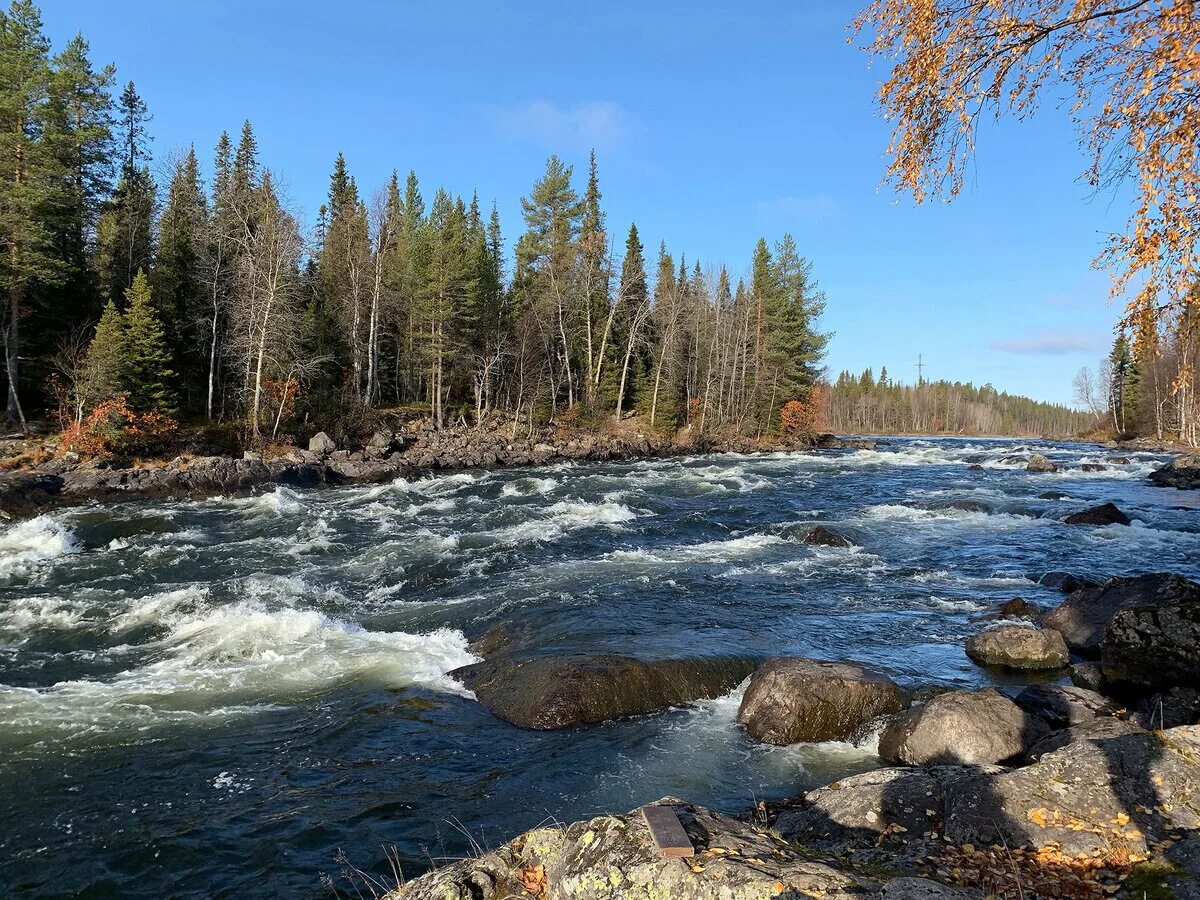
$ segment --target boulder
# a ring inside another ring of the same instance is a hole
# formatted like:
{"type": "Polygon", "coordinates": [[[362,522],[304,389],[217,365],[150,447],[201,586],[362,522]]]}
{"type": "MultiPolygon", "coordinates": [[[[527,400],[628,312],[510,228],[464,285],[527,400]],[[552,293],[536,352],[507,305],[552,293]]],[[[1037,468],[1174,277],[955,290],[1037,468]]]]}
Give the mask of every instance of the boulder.
{"type": "Polygon", "coordinates": [[[617,816],[602,816],[568,825],[537,827],[500,848],[428,873],[396,889],[386,900],[490,900],[534,896],[546,900],[618,900],[622,898],[667,898],[671,900],[758,900],[762,898],[822,897],[833,900],[879,896],[877,883],[810,859],[778,837],[748,823],[681,801],[663,800],[658,804],[672,806],[697,855],[689,860],[665,857],[657,850],[640,810],[617,816]]]}
{"type": "Polygon", "coordinates": [[[1173,596],[1164,591],[1139,603],[1129,602],[1118,609],[1109,622],[1100,641],[1101,664],[1107,681],[1115,685],[1131,685],[1139,688],[1200,687],[1200,585],[1179,578],[1173,585],[1178,590],[1173,596]]]}
{"type": "Polygon", "coordinates": [[[327,456],[333,453],[337,449],[337,445],[325,431],[319,432],[310,439],[308,446],[309,451],[322,456],[327,456]]]}
{"type": "Polygon", "coordinates": [[[1115,524],[1127,526],[1131,524],[1130,518],[1114,504],[1110,502],[1071,514],[1064,518],[1064,523],[1074,525],[1081,525],[1104,526],[1115,524]]]}
{"type": "Polygon", "coordinates": [[[1143,733],[1147,730],[1133,722],[1108,716],[1101,716],[1054,731],[1035,743],[1027,752],[1026,757],[1028,761],[1035,762],[1045,755],[1073,743],[1081,741],[1101,741],[1132,734],[1143,733]]]}
{"type": "Polygon", "coordinates": [[[755,671],[743,698],[736,718],[756,740],[779,745],[806,742],[851,739],[877,718],[899,711],[907,705],[907,693],[886,676],[854,663],[821,661],[801,658],[776,657],[767,661],[755,671]]]}
{"type": "Polygon", "coordinates": [[[999,608],[1000,615],[1009,618],[1036,618],[1040,613],[1039,609],[1027,601],[1020,597],[1015,597],[1003,603],[999,608]]]}
{"type": "Polygon", "coordinates": [[[1124,456],[1115,456],[1108,459],[1109,464],[1116,465],[1127,465],[1131,463],[1131,458],[1124,456]]]}
{"type": "Polygon", "coordinates": [[[736,657],[705,657],[644,661],[613,654],[564,656],[498,657],[454,670],[451,675],[462,682],[496,717],[523,728],[550,730],[654,712],[702,699],[711,699],[727,693],[755,670],[754,660],[736,657]]]}
{"type": "Polygon", "coordinates": [[[1027,715],[1011,700],[994,689],[988,688],[974,692],[956,691],[939,695],[928,702],[896,717],[883,731],[879,740],[879,756],[887,763],[913,765],[952,764],[989,765],[1016,758],[1047,733],[1048,729],[1041,721],[1027,715]]]}
{"type": "Polygon", "coordinates": [[[1032,766],[958,780],[945,784],[945,838],[959,844],[1045,847],[1054,843],[1066,855],[1107,853],[1116,843],[1137,855],[1175,830],[1195,830],[1200,824],[1200,727],[1190,726],[1157,733],[1142,732],[1077,741],[1041,756],[1032,766]]]}
{"type": "Polygon", "coordinates": [[[49,504],[64,486],[64,480],[61,474],[25,473],[2,473],[0,477],[0,518],[11,518],[30,514],[49,504]]]}
{"type": "Polygon", "coordinates": [[[1142,698],[1129,716],[1129,720],[1148,730],[1159,730],[1200,723],[1200,693],[1194,689],[1177,687],[1142,698]]]}
{"type": "Polygon", "coordinates": [[[1110,579],[1098,588],[1087,588],[1074,592],[1062,604],[1042,618],[1043,627],[1060,631],[1070,649],[1089,657],[1099,657],[1101,640],[1116,613],[1123,608],[1147,608],[1165,606],[1185,606],[1200,602],[1200,585],[1177,575],[1160,573],[1131,577],[1119,577],[1110,579]]]}
{"type": "Polygon", "coordinates": [[[851,547],[855,546],[853,541],[841,534],[824,526],[817,526],[810,531],[801,542],[805,544],[835,547],[851,547]]]}
{"type": "Polygon", "coordinates": [[[1027,713],[1040,719],[1052,728],[1063,728],[1081,724],[1101,716],[1113,717],[1117,714],[1117,707],[1109,700],[1097,692],[1072,685],[1052,685],[1044,684],[1027,687],[1015,695],[1014,702],[1027,713]]]}
{"type": "Polygon", "coordinates": [[[1087,587],[1097,587],[1099,583],[1089,578],[1071,573],[1059,571],[1044,573],[1037,581],[1040,585],[1049,589],[1069,594],[1087,587]]]}
{"type": "Polygon", "coordinates": [[[1052,473],[1058,471],[1058,467],[1050,460],[1042,454],[1035,453],[1030,456],[1026,465],[1026,470],[1030,472],[1039,473],[1052,473]]]}
{"type": "Polygon", "coordinates": [[[1097,663],[1077,663],[1068,666],[1068,676],[1073,684],[1079,687],[1098,692],[1104,687],[1103,669],[1097,663]]]}
{"type": "Polygon", "coordinates": [[[1088,472],[1097,472],[1104,471],[1108,468],[1105,465],[1097,463],[1082,463],[1080,466],[1081,471],[1088,472]]]}
{"type": "Polygon", "coordinates": [[[1069,661],[1069,652],[1061,634],[1053,630],[1040,629],[1030,625],[1001,625],[982,632],[970,638],[966,645],[966,654],[975,662],[981,665],[1026,670],[1044,670],[1065,667],[1069,661]]]}
{"type": "Polygon", "coordinates": [[[1175,458],[1165,466],[1150,473],[1149,478],[1155,485],[1180,489],[1200,489],[1200,454],[1190,453],[1175,458]]]}

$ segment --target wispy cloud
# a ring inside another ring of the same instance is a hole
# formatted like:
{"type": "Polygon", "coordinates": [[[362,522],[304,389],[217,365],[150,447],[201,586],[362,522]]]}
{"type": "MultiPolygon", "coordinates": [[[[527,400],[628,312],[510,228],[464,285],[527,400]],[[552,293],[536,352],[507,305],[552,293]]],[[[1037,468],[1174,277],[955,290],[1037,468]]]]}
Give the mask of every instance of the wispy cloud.
{"type": "Polygon", "coordinates": [[[836,200],[827,194],[788,195],[761,202],[759,206],[759,213],[769,216],[793,220],[798,220],[815,225],[826,224],[841,217],[841,209],[836,200]]]}
{"type": "Polygon", "coordinates": [[[585,150],[589,149],[610,150],[624,141],[630,135],[635,123],[634,118],[617,103],[610,101],[589,101],[565,107],[547,100],[537,99],[509,107],[488,107],[487,115],[498,130],[509,138],[530,139],[546,144],[553,149],[585,150]]]}
{"type": "Polygon", "coordinates": [[[989,342],[989,346],[993,349],[1016,354],[1057,356],[1079,353],[1089,353],[1096,352],[1099,346],[1097,338],[1092,334],[1077,332],[1060,331],[1058,332],[1038,332],[1025,337],[1009,339],[995,339],[989,342]]]}

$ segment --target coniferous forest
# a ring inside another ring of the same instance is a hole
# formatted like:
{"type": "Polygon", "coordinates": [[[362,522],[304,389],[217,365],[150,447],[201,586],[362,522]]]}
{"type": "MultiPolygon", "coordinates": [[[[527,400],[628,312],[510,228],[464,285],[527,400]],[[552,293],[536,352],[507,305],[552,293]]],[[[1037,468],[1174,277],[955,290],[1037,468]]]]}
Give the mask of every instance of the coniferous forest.
{"type": "Polygon", "coordinates": [[[1060,406],[1052,414],[982,391],[969,399],[990,411],[961,419],[846,416],[844,384],[814,395],[828,338],[818,323],[826,301],[792,236],[757,242],[748,276],[739,278],[723,266],[705,266],[664,245],[646,248],[636,228],[607,222],[595,153],[582,173],[553,155],[523,198],[516,239],[505,236],[495,205],[471,193],[424,187],[414,172],[395,172],[385,185],[360,187],[342,155],[332,162],[327,199],[310,229],[287,201],[261,155],[251,122],[216,139],[209,161],[194,147],[168,161],[152,159],[151,113],[132,81],[119,86],[114,66],[95,64],[81,35],[54,53],[32,1],[14,0],[2,22],[4,82],[0,228],[4,241],[6,423],[24,431],[31,418],[50,419],[77,436],[117,423],[150,439],[171,433],[178,423],[224,423],[251,446],[300,431],[352,429],[373,408],[427,414],[437,427],[478,423],[497,410],[532,429],[565,415],[592,426],[633,415],[653,430],[693,426],[699,434],[770,435],[793,423],[904,430],[1015,430],[1070,433],[1072,416],[1060,406]]]}

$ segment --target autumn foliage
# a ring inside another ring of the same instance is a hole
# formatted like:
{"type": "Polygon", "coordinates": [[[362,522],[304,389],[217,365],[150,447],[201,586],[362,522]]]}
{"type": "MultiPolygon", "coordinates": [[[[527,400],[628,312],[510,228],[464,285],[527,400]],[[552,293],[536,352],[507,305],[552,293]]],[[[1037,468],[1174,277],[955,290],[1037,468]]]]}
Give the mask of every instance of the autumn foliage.
{"type": "Polygon", "coordinates": [[[826,427],[829,398],[827,385],[816,385],[805,400],[792,400],[785,403],[780,411],[780,419],[781,431],[785,436],[795,438],[807,437],[823,431],[826,427]]]}
{"type": "Polygon", "coordinates": [[[175,434],[178,426],[174,419],[156,411],[139,413],[131,409],[125,396],[119,395],[97,404],[81,423],[73,423],[64,431],[60,446],[63,451],[71,451],[86,457],[126,457],[144,453],[151,453],[161,450],[175,434]]]}

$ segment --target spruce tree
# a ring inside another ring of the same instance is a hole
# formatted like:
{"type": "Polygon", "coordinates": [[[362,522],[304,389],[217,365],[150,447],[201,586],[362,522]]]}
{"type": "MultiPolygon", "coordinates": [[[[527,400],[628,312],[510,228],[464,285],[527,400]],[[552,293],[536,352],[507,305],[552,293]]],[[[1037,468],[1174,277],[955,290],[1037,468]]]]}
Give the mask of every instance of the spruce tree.
{"type": "Polygon", "coordinates": [[[128,367],[125,340],[125,329],[123,317],[113,302],[109,301],[105,306],[92,338],[84,355],[77,391],[81,418],[99,403],[121,393],[124,389],[128,367]]]}
{"type": "Polygon", "coordinates": [[[122,136],[123,164],[123,173],[127,178],[139,171],[149,159],[147,145],[152,138],[148,133],[146,125],[152,118],[145,102],[137,92],[134,82],[130,81],[123,90],[118,102],[118,117],[122,136]]]}
{"type": "Polygon", "coordinates": [[[140,412],[153,411],[173,414],[177,407],[177,397],[174,386],[175,374],[172,368],[171,356],[162,324],[154,307],[149,282],[144,272],[139,270],[126,294],[127,309],[124,315],[124,327],[125,365],[124,386],[131,407],[140,412]]]}

